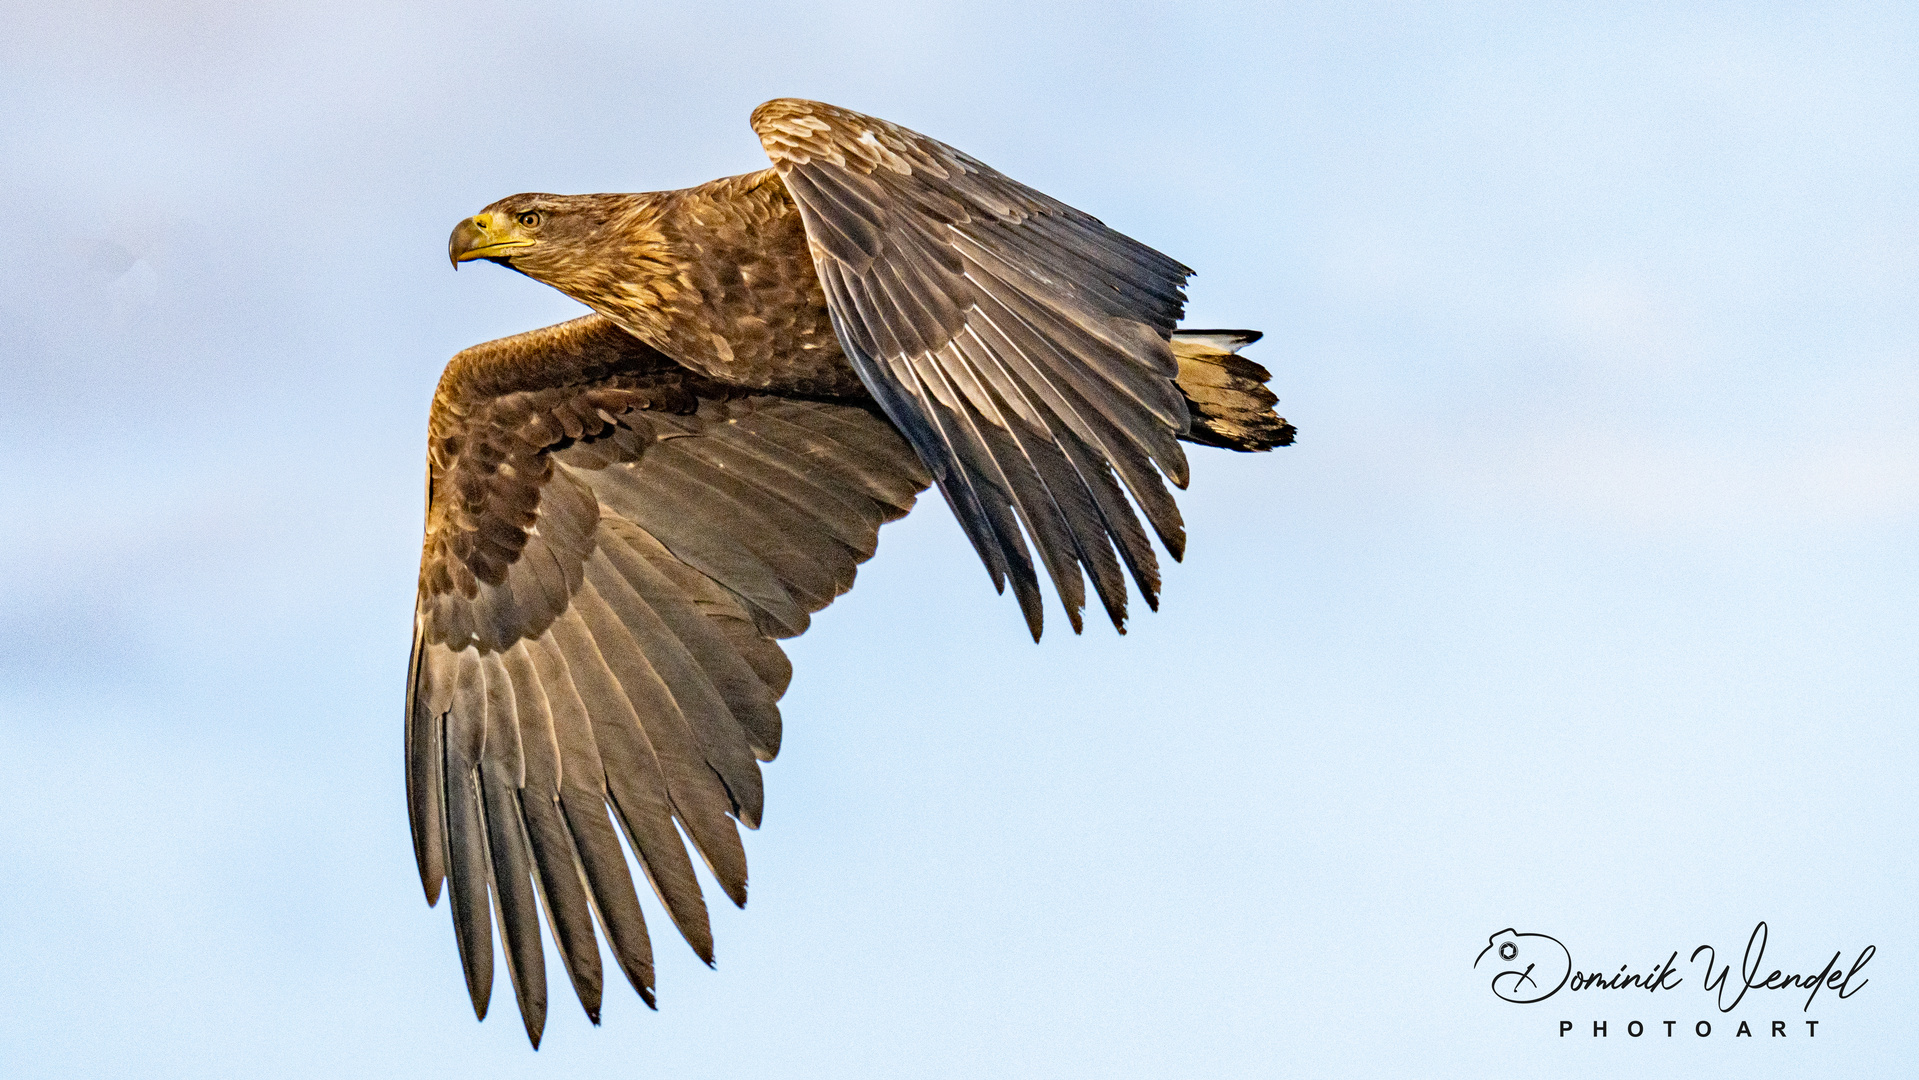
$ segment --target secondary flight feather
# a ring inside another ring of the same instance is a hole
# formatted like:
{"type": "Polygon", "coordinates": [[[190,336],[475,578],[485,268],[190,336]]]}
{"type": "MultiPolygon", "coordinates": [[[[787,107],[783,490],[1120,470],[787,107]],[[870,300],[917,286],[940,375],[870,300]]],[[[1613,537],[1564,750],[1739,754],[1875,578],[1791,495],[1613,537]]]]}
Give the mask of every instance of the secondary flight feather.
{"type": "Polygon", "coordinates": [[[777,754],[790,667],[779,645],[852,584],[857,565],[873,555],[879,529],[936,484],[1000,590],[1010,584],[1036,641],[1043,622],[1035,554],[1078,632],[1089,581],[1114,626],[1124,632],[1130,581],[1151,607],[1161,584],[1147,525],[1177,560],[1184,530],[1166,481],[1186,486],[1185,441],[1249,451],[1290,444],[1294,429],[1273,413],[1268,371],[1236,354],[1257,332],[1177,329],[1188,268],[946,145],[894,124],[817,102],[781,98],[751,115],[773,167],[674,192],[511,196],[458,223],[448,255],[503,264],[579,299],[593,314],[463,351],[446,366],[429,417],[428,500],[407,703],[408,800],[417,861],[429,904],[446,888],[472,1005],[483,1019],[492,992],[495,923],[522,1019],[537,1048],[548,1007],[540,912],[578,999],[596,1024],[604,987],[599,937],[640,997],[654,1003],[652,946],[620,834],[682,937],[710,965],[713,939],[687,841],[734,904],[745,904],[747,872],[736,824],[757,828],[764,800],[759,764],[777,754]]]}

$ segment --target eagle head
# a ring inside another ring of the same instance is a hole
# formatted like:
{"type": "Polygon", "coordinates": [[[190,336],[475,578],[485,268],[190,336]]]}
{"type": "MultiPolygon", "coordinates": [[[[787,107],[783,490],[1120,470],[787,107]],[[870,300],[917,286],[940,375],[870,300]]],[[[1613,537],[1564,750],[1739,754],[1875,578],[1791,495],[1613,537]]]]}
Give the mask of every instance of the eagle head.
{"type": "Polygon", "coordinates": [[[618,228],[621,195],[556,195],[544,193],[521,193],[497,201],[456,225],[449,240],[448,255],[456,270],[460,263],[483,258],[564,288],[564,279],[582,263],[595,261],[595,252],[605,252],[608,230],[618,228]]]}

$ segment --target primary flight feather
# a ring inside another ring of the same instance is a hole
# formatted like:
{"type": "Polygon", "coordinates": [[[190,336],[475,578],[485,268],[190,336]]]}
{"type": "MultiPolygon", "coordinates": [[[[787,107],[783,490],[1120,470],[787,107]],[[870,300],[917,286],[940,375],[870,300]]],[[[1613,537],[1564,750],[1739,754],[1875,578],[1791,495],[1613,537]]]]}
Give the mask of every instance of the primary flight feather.
{"type": "Polygon", "coordinates": [[[774,167],[669,193],[510,196],[457,224],[448,255],[504,264],[581,300],[594,314],[465,350],[446,366],[429,418],[428,501],[407,704],[407,795],[417,861],[430,904],[445,884],[473,1008],[484,1018],[492,986],[494,917],[528,1037],[538,1046],[547,1010],[540,909],[578,998],[596,1024],[604,985],[596,922],[622,972],[649,1006],[654,1000],[651,944],[617,827],[682,937],[711,964],[707,913],[681,829],[734,904],[746,900],[746,865],[735,822],[757,828],[763,802],[759,764],[777,754],[789,665],[778,644],[849,587],[884,525],[936,483],[999,589],[1010,583],[1036,641],[1043,622],[1034,551],[1078,631],[1086,582],[1123,633],[1129,576],[1149,607],[1158,602],[1158,563],[1139,514],[1176,560],[1183,551],[1183,525],[1164,479],[1184,487],[1189,468],[1180,441],[1259,451],[1293,441],[1259,366],[1233,354],[1257,332],[1176,330],[1188,268],[946,145],[891,123],[816,102],[781,98],[751,116],[774,167]]]}

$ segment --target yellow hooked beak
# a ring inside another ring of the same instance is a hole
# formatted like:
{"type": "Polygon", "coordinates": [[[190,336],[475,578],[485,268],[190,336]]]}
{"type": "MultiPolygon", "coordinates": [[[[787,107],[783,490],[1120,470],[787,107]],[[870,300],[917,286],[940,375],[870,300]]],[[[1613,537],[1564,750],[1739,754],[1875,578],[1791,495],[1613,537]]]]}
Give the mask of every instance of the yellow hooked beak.
{"type": "Polygon", "coordinates": [[[517,249],[532,246],[536,241],[514,234],[511,219],[499,214],[483,213],[461,221],[452,232],[448,247],[449,258],[456,270],[460,262],[478,259],[502,257],[517,249]]]}

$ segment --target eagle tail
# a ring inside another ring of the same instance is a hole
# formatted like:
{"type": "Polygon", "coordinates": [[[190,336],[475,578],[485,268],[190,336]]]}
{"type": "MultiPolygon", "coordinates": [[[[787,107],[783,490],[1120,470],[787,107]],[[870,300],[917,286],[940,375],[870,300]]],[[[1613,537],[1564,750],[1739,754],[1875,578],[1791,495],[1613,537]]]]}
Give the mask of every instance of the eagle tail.
{"type": "Polygon", "coordinates": [[[1272,410],[1278,399],[1265,385],[1272,374],[1262,366],[1235,354],[1240,348],[1261,338],[1261,332],[1245,330],[1176,330],[1170,344],[1178,364],[1176,383],[1186,399],[1191,419],[1189,430],[1182,436],[1186,441],[1244,451],[1261,451],[1294,443],[1295,428],[1272,410]]]}

